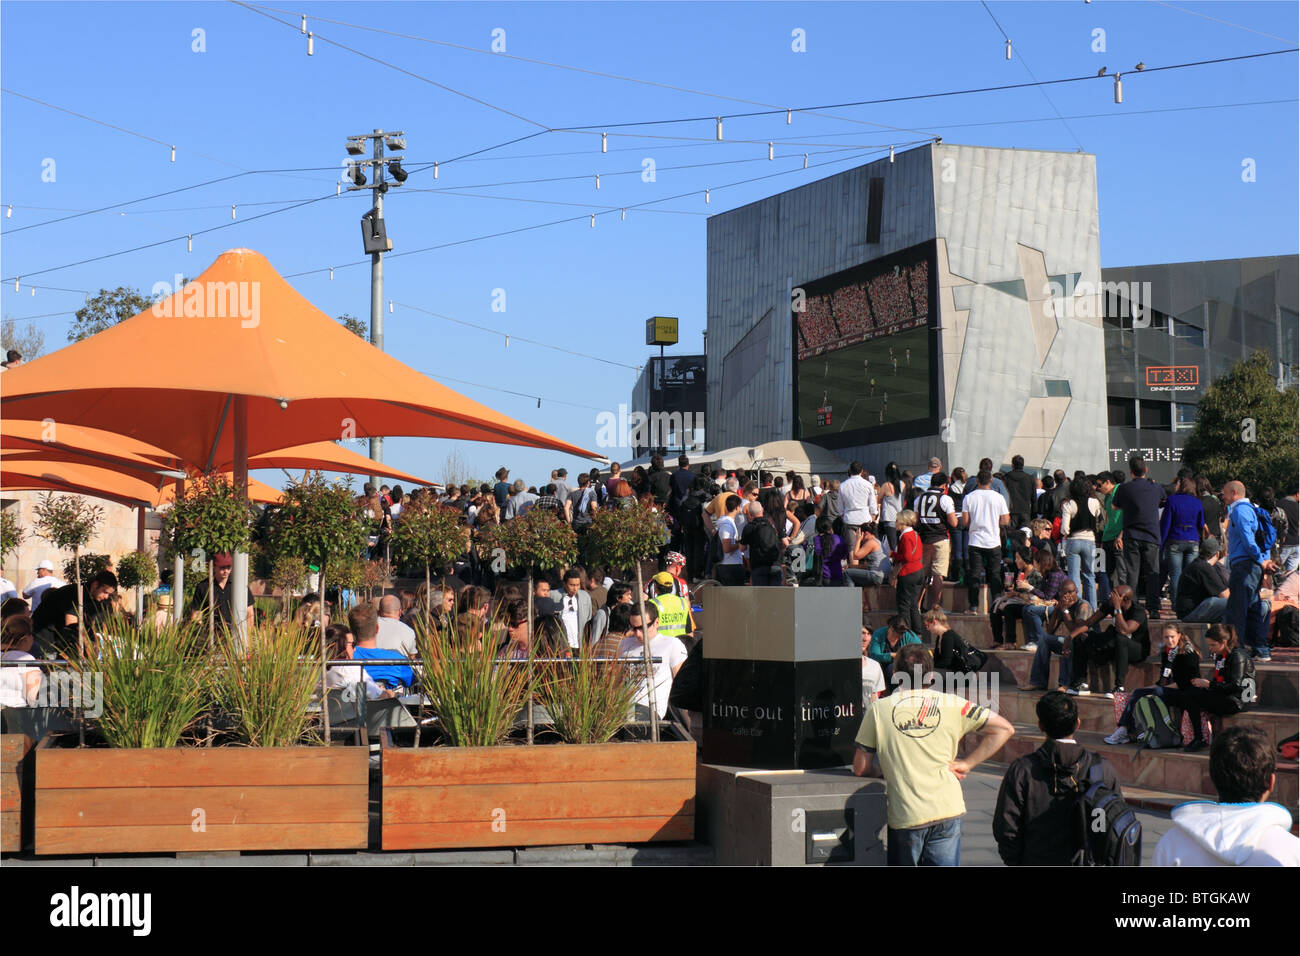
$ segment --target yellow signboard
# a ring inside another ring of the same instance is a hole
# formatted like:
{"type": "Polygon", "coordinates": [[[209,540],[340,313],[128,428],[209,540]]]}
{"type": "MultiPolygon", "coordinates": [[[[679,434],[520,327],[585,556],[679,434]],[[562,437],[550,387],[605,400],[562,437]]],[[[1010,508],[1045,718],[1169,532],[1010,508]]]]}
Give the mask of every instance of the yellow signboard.
{"type": "Polygon", "coordinates": [[[655,316],[646,321],[646,345],[675,345],[678,341],[678,317],[669,317],[655,316]]]}

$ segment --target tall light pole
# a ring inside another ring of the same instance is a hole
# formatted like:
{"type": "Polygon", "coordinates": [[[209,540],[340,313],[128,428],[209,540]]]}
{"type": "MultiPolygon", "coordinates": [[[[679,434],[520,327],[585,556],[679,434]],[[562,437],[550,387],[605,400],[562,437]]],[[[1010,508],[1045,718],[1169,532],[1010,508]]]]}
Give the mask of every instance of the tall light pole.
{"type": "MultiPolygon", "coordinates": [[[[350,156],[361,156],[365,153],[364,140],[373,140],[372,156],[369,160],[360,159],[349,161],[348,175],[351,182],[348,191],[371,189],[373,196],[373,208],[361,218],[364,251],[370,254],[372,263],[371,282],[370,343],[382,351],[384,346],[383,317],[384,282],[383,271],[383,253],[392,250],[392,241],[387,238],[383,215],[384,195],[390,186],[404,184],[408,174],[401,168],[401,157],[385,158],[385,147],[394,152],[404,151],[406,144],[403,132],[386,132],[376,128],[372,133],[349,137],[345,146],[350,156]],[[372,167],[372,183],[367,187],[364,166],[372,167]],[[391,182],[386,174],[391,174],[391,182]]],[[[369,442],[370,457],[376,461],[383,461],[383,437],[370,437],[369,442]]],[[[370,476],[371,483],[378,485],[377,476],[370,476]]]]}

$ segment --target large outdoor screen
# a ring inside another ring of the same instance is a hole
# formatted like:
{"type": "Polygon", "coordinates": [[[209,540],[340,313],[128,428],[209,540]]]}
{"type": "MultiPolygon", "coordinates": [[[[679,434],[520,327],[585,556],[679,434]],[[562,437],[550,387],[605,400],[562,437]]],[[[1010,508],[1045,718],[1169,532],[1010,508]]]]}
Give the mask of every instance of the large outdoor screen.
{"type": "Polygon", "coordinates": [[[815,442],[826,447],[844,447],[929,433],[924,430],[935,426],[937,394],[935,332],[930,328],[931,304],[935,295],[933,243],[924,243],[872,262],[804,284],[802,302],[796,290],[792,305],[795,364],[795,438],[815,442]]]}

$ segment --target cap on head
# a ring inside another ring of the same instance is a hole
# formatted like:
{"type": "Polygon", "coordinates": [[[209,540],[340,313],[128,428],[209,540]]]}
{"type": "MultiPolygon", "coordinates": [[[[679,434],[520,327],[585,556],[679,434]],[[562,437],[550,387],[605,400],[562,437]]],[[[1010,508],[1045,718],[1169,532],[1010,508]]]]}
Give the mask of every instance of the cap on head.
{"type": "Polygon", "coordinates": [[[46,570],[53,571],[54,567],[53,562],[48,559],[44,559],[37,566],[38,570],[46,570]]]}
{"type": "Polygon", "coordinates": [[[213,563],[215,569],[233,568],[233,556],[229,553],[222,553],[214,556],[213,563]]]}
{"type": "Polygon", "coordinates": [[[652,579],[655,584],[670,586],[673,584],[673,576],[667,571],[657,573],[652,579]]]}

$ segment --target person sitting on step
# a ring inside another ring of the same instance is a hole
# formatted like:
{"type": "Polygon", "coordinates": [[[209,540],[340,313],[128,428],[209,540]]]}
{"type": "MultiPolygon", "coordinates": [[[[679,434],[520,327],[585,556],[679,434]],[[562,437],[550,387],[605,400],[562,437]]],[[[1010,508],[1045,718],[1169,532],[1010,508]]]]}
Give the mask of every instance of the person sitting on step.
{"type": "Polygon", "coordinates": [[[1107,744],[1118,745],[1129,742],[1131,733],[1137,732],[1134,717],[1135,706],[1140,699],[1153,694],[1163,696],[1167,687],[1184,690],[1191,689],[1193,680],[1199,676],[1199,657],[1194,644],[1176,620],[1163,623],[1162,633],[1163,643],[1159,655],[1160,673],[1154,686],[1137,689],[1131,694],[1117,723],[1116,730],[1104,739],[1107,744]]]}
{"type": "Polygon", "coordinates": [[[1051,654],[1056,653],[1061,655],[1059,686],[1063,689],[1072,685],[1072,674],[1086,674],[1087,656],[1087,635],[1092,614],[1090,606],[1080,598],[1077,586],[1067,578],[1060,588],[1057,602],[1043,627],[1043,633],[1039,638],[1031,670],[1029,691],[1046,691],[1050,674],[1051,654]]]}
{"type": "Polygon", "coordinates": [[[1213,655],[1214,672],[1210,679],[1196,677],[1191,682],[1191,687],[1185,690],[1167,689],[1163,695],[1169,707],[1181,707],[1187,711],[1195,738],[1183,749],[1188,752],[1196,752],[1206,748],[1202,727],[1202,712],[1218,716],[1237,715],[1257,700],[1257,687],[1254,662],[1248,651],[1238,645],[1238,639],[1234,626],[1226,624],[1218,624],[1208,627],[1206,637],[1209,649],[1213,655]]]}

